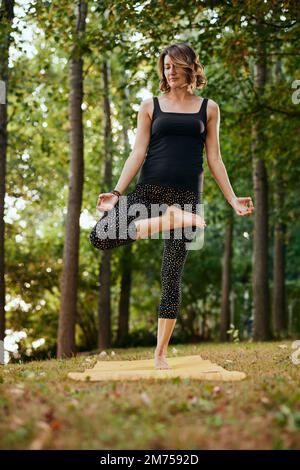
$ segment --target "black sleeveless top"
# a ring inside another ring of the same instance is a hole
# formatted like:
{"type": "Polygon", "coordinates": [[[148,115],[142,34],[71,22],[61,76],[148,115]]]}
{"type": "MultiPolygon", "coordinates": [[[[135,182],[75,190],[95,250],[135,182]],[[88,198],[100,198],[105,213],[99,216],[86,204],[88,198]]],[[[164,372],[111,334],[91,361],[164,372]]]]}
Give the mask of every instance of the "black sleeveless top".
{"type": "Polygon", "coordinates": [[[154,108],[151,126],[151,136],[146,157],[142,166],[138,180],[138,184],[144,183],[148,183],[172,186],[177,188],[188,189],[198,194],[200,193],[201,177],[203,170],[203,149],[207,131],[207,98],[203,98],[198,113],[163,112],[160,107],[158,97],[153,97],[154,103],[154,108]]]}

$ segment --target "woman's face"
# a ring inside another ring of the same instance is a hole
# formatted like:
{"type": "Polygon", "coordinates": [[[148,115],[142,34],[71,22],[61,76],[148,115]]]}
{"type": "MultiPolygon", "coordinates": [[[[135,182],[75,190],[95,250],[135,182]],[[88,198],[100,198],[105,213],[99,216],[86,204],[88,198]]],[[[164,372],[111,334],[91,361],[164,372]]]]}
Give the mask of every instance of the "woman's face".
{"type": "Polygon", "coordinates": [[[164,59],[164,72],[166,79],[168,83],[171,88],[181,87],[185,85],[186,85],[186,77],[184,69],[173,64],[171,59],[167,54],[164,59]]]}

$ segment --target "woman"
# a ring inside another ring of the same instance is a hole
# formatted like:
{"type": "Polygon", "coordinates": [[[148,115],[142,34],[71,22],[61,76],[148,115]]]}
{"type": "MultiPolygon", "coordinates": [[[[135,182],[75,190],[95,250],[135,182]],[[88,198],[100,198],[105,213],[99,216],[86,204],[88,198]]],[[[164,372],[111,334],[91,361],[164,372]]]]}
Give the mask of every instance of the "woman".
{"type": "Polygon", "coordinates": [[[160,78],[160,89],[165,95],[144,100],[139,108],[136,140],[132,151],[125,164],[115,189],[109,193],[100,193],[97,203],[97,209],[104,211],[104,216],[97,222],[90,235],[90,242],[97,248],[103,250],[130,243],[169,229],[170,238],[164,240],[164,249],[161,268],[161,280],[162,290],[158,313],[157,346],[155,350],[155,368],[170,368],[166,360],[167,347],[180,311],[181,299],[181,278],[188,251],[186,244],[191,241],[184,236],[174,239],[174,232],[186,228],[203,229],[206,225],[198,212],[202,172],[202,152],[205,144],[208,166],[227,200],[239,216],[251,214],[254,209],[251,197],[237,197],[232,188],[220,154],[219,137],[220,112],[217,103],[213,100],[196,96],[192,91],[196,88],[203,88],[207,82],[203,68],[193,48],[185,43],[176,43],[162,50],[158,63],[160,78]],[[141,171],[134,191],[125,196],[120,197],[137,173],[142,165],[141,171]],[[127,229],[125,238],[115,232],[109,238],[105,237],[109,231],[118,230],[122,224],[127,229]],[[163,214],[155,217],[148,211],[160,204],[164,205],[163,214]],[[132,212],[133,206],[147,210],[138,218],[132,212]]]}

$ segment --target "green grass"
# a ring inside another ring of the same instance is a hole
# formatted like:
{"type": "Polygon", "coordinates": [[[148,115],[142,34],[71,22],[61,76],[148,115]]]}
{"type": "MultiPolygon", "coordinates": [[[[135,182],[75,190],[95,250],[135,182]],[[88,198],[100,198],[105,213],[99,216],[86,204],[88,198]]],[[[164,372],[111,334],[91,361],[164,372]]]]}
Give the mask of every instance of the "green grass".
{"type": "MultiPolygon", "coordinates": [[[[121,382],[76,382],[67,378],[68,371],[83,371],[94,366],[100,356],[79,356],[66,360],[37,361],[23,364],[9,364],[0,368],[0,449],[259,449],[300,449],[300,365],[294,365],[290,358],[292,341],[281,342],[184,345],[175,346],[178,356],[197,354],[228,369],[244,371],[248,377],[240,382],[202,381],[183,379],[127,381],[121,382]],[[287,348],[279,348],[282,343],[287,348]]],[[[140,359],[153,357],[154,348],[138,348],[134,349],[114,349],[115,354],[100,360],[140,359]]],[[[168,354],[171,358],[174,345],[170,345],[168,354]]]]}

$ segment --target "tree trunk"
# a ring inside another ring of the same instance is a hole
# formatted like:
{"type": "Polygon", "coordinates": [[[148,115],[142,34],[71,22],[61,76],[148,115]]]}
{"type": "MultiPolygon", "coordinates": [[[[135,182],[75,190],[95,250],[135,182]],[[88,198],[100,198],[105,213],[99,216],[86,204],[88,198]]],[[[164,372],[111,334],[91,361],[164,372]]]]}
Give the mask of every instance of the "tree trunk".
{"type": "MultiPolygon", "coordinates": [[[[111,295],[110,291],[111,261],[111,250],[106,250],[100,253],[99,280],[99,297],[98,320],[99,324],[98,339],[98,348],[103,349],[107,348],[111,346],[111,295]]],[[[111,115],[109,95],[109,67],[107,61],[104,61],[102,65],[102,71],[104,94],[103,102],[105,123],[104,130],[104,137],[105,159],[103,169],[104,169],[103,184],[101,192],[106,192],[112,189],[112,142],[111,119],[111,115]]]]}
{"type": "MultiPolygon", "coordinates": [[[[287,335],[287,317],[285,297],[285,233],[286,227],[282,220],[282,217],[284,209],[284,198],[285,194],[283,188],[282,174],[280,168],[280,161],[281,155],[285,153],[285,148],[283,144],[279,150],[277,158],[274,165],[275,186],[274,201],[275,222],[274,225],[274,256],[273,279],[273,300],[272,313],[273,333],[276,338],[287,335]]],[[[280,58],[276,63],[275,71],[276,83],[282,79],[282,64],[280,58]]]]}
{"type": "MultiPolygon", "coordinates": [[[[263,130],[264,124],[260,116],[260,104],[258,99],[258,111],[255,115],[255,121],[252,127],[252,147],[253,169],[253,179],[255,198],[254,227],[253,268],[253,294],[254,322],[253,339],[257,341],[266,340],[270,338],[270,320],[268,274],[268,181],[265,163],[261,156],[260,146],[263,142],[263,130]]],[[[266,81],[266,56],[263,44],[259,44],[257,51],[258,56],[255,66],[254,89],[259,99],[263,94],[266,81]]]]}
{"type": "Polygon", "coordinates": [[[230,291],[231,264],[232,250],[232,243],[233,223],[232,210],[230,210],[226,226],[225,236],[224,253],[224,257],[222,275],[222,290],[221,313],[221,320],[220,341],[229,341],[229,335],[227,332],[230,326],[230,301],[229,297],[230,291]]]}
{"type": "Polygon", "coordinates": [[[4,0],[1,5],[0,10],[0,21],[1,25],[0,36],[1,51],[0,60],[0,111],[0,341],[4,341],[5,331],[6,328],[5,323],[5,232],[4,211],[6,187],[6,170],[7,148],[7,96],[9,76],[8,62],[9,56],[9,48],[11,40],[11,28],[14,16],[14,0],[4,0]]]}
{"type": "MultiPolygon", "coordinates": [[[[130,302],[132,279],[132,265],[131,261],[132,251],[132,244],[122,246],[122,251],[120,268],[121,276],[121,287],[119,307],[118,332],[117,333],[117,343],[120,345],[124,344],[124,340],[129,332],[130,308],[130,302]]],[[[128,96],[128,89],[124,87],[123,96],[122,96],[124,104],[123,108],[124,110],[122,118],[123,124],[124,153],[126,158],[130,151],[130,146],[128,136],[129,121],[127,116],[129,103],[128,96]]]]}
{"type": "Polygon", "coordinates": [[[285,292],[285,245],[284,241],[286,228],[284,224],[280,222],[275,222],[274,231],[274,261],[273,284],[273,328],[274,336],[279,338],[287,333],[287,320],[286,315],[285,292]]]}
{"type": "MultiPolygon", "coordinates": [[[[70,74],[69,116],[70,122],[70,150],[71,150],[70,161],[69,194],[63,258],[63,268],[61,284],[61,306],[59,320],[57,354],[59,358],[72,356],[75,352],[75,330],[76,320],[77,286],[80,228],[79,223],[82,200],[84,165],[84,154],[83,156],[84,142],[82,117],[83,85],[83,65],[82,52],[79,44],[73,46],[70,74]]],[[[87,10],[87,6],[84,0],[78,0],[78,15],[75,41],[84,37],[85,25],[87,10]]]]}
{"type": "Polygon", "coordinates": [[[120,297],[119,308],[118,330],[117,337],[117,344],[125,344],[121,341],[128,335],[129,331],[129,324],[130,302],[130,298],[132,278],[132,267],[131,263],[132,249],[131,245],[125,245],[122,249],[123,251],[121,261],[121,274],[122,272],[120,297]]]}
{"type": "Polygon", "coordinates": [[[101,260],[100,259],[99,282],[99,295],[98,320],[99,324],[98,337],[98,348],[103,349],[111,347],[111,312],[110,289],[111,265],[110,261],[111,257],[111,250],[105,250],[100,254],[101,260]]]}

